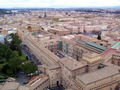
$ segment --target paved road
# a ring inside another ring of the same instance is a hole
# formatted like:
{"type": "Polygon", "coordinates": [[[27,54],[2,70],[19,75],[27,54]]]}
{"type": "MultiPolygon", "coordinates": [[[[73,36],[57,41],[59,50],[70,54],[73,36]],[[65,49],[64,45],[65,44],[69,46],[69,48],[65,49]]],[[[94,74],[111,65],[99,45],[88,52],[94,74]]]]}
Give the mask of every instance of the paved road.
{"type": "Polygon", "coordinates": [[[28,59],[36,65],[41,65],[41,63],[36,57],[30,50],[26,45],[21,45],[21,49],[24,55],[28,57],[28,59]]]}
{"type": "Polygon", "coordinates": [[[16,81],[20,83],[21,85],[25,85],[25,84],[28,80],[29,78],[25,75],[21,74],[20,76],[20,73],[18,78],[16,78],[16,81]]]}

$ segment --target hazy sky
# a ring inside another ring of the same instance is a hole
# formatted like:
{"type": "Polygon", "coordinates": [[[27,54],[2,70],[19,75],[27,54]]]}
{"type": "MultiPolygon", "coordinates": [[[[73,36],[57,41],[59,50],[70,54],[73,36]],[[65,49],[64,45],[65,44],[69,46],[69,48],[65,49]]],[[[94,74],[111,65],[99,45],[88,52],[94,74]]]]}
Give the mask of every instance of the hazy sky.
{"type": "Polygon", "coordinates": [[[0,8],[7,8],[22,7],[54,7],[52,8],[59,7],[109,7],[116,6],[120,6],[120,0],[0,0],[0,8]]]}

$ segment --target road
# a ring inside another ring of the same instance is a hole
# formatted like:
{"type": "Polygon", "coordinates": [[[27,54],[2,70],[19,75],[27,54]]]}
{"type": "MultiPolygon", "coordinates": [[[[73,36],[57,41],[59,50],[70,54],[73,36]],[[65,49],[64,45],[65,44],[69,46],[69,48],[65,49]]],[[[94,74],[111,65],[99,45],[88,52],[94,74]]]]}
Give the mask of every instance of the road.
{"type": "Polygon", "coordinates": [[[39,65],[41,65],[41,63],[36,57],[30,50],[29,47],[28,47],[25,45],[21,45],[21,49],[24,55],[28,57],[28,61],[29,60],[34,63],[34,64],[38,66],[39,65]]]}

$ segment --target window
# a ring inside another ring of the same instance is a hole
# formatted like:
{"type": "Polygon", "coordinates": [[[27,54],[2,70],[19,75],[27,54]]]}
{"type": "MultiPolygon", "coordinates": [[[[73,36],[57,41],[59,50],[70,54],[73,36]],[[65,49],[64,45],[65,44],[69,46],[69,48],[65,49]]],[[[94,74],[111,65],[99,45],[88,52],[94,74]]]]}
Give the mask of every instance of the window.
{"type": "Polygon", "coordinates": [[[112,59],[112,64],[114,64],[114,61],[112,59]]]}
{"type": "Polygon", "coordinates": [[[118,66],[120,66],[120,62],[118,60],[118,66]]]}

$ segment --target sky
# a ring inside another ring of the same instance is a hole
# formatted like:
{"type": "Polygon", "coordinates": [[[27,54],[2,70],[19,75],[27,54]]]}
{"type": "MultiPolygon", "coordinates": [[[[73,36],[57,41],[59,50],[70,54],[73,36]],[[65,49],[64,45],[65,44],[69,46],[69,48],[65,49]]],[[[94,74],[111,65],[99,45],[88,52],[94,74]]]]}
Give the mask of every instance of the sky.
{"type": "Polygon", "coordinates": [[[38,8],[36,7],[41,8],[67,8],[68,6],[68,8],[72,7],[70,8],[75,7],[109,7],[120,6],[120,0],[0,0],[0,8],[18,8],[22,7],[27,8],[33,7],[31,8],[38,8]]]}

